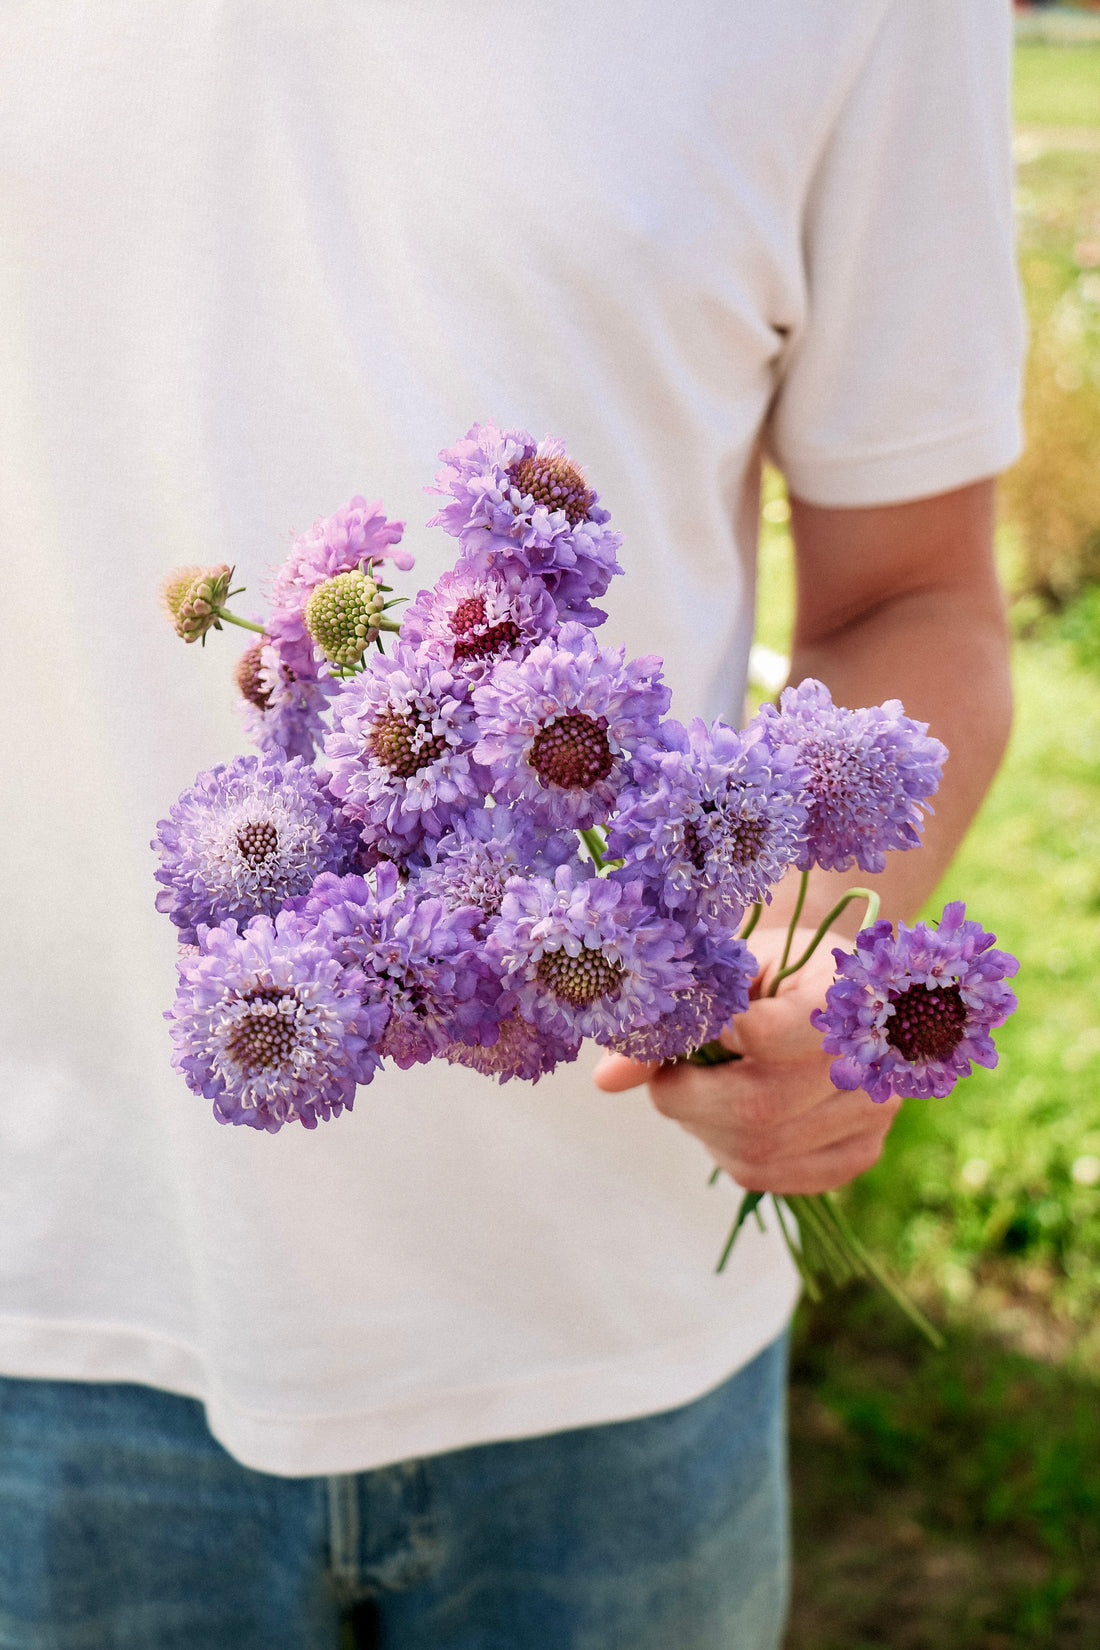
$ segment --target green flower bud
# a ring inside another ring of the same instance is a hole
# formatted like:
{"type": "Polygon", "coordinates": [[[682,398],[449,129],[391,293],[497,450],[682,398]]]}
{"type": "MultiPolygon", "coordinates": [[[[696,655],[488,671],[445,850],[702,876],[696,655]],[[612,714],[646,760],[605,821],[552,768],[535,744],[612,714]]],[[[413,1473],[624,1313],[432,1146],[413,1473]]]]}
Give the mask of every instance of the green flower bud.
{"type": "Polygon", "coordinates": [[[331,664],[345,668],[356,666],[377,636],[383,603],[383,599],[376,586],[360,569],[333,576],[316,588],[307,601],[304,612],[305,624],[311,636],[331,664]]]}
{"type": "Polygon", "coordinates": [[[173,569],[162,584],[162,599],[167,613],[177,634],[186,642],[192,642],[204,636],[210,628],[221,628],[218,611],[226,599],[234,570],[226,564],[205,567],[196,565],[173,569]]]}

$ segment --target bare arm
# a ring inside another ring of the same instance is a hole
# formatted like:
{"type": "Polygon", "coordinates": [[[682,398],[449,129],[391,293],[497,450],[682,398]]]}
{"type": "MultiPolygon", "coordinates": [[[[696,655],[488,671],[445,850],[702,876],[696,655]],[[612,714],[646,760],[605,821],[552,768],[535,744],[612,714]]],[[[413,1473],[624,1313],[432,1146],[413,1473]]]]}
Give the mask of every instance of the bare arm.
{"type": "MultiPolygon", "coordinates": [[[[1011,712],[1007,638],[992,552],[994,483],[985,481],[946,494],[896,505],[837,510],[791,501],[799,589],[791,680],[813,675],[828,684],[836,702],[856,707],[895,698],[949,747],[950,756],[921,849],[890,854],[884,874],[814,873],[803,920],[812,929],[851,882],[874,882],[881,891],[884,915],[909,917],[935,887],[997,768],[1007,736],[1011,712]]],[[[608,1091],[648,1084],[656,1107],[700,1138],[714,1157],[740,1184],[759,1190],[813,1192],[842,1184],[876,1161],[898,1102],[876,1105],[861,1091],[843,1094],[832,1087],[818,1036],[809,1025],[809,1011],[821,1002],[834,968],[827,941],[806,971],[786,981],[775,999],[757,998],[724,1036],[745,1058],[718,1068],[645,1066],[613,1054],[600,1062],[595,1081],[608,1091]]],[[[793,894],[783,888],[751,941],[765,979],[775,961],[793,894]]],[[[839,928],[850,936],[860,927],[862,912],[853,906],[839,928]]]]}

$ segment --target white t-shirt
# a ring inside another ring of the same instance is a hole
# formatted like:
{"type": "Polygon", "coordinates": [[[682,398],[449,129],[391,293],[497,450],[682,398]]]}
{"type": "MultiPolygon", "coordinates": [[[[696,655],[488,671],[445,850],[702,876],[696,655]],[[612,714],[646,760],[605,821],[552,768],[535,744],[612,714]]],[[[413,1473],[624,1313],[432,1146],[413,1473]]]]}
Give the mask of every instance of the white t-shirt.
{"type": "Polygon", "coordinates": [[[477,1442],[650,1413],[694,1398],[754,1355],[786,1322],[796,1285],[780,1241],[748,1226],[723,1277],[712,1270],[738,1198],[728,1181],[709,1191],[707,1153],[639,1095],[598,1094],[583,1060],[538,1085],[496,1085],[446,1064],[384,1073],[336,1123],[274,1136],[219,1127],[171,1068],[162,1012],[174,996],[174,930],[154,909],[152,827],[195,773],[243,750],[230,674],[245,635],[184,649],[159,614],[157,587],[168,565],[229,559],[255,594],[290,536],[361,491],[409,522],[410,592],[439,575],[456,546],[425,527],[436,452],[480,418],[562,436],[626,537],[604,639],[664,656],[677,714],[738,715],[752,621],[758,473],[763,433],[796,492],[823,505],[873,504],[943,491],[999,469],[1016,454],[1020,324],[1011,255],[1006,0],[558,0],[550,7],[506,0],[12,0],[0,14],[0,506],[5,693],[0,1191],[0,1369],[17,1375],[141,1381],[203,1398],[217,1436],[248,1465],[287,1474],[352,1470],[477,1442]]]}

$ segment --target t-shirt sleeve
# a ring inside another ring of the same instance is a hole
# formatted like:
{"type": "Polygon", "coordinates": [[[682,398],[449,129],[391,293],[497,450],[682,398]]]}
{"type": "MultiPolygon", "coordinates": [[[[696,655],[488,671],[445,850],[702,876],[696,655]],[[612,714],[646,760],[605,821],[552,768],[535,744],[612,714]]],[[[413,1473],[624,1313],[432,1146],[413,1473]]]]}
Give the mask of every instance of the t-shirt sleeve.
{"type": "Polygon", "coordinates": [[[1014,255],[1011,186],[1011,12],[1006,0],[892,0],[827,138],[807,195],[803,228],[805,311],[785,350],[769,431],[769,448],[794,493],[815,504],[842,506],[895,502],[949,490],[1003,469],[1020,451],[1019,402],[1024,333],[1014,255]]]}

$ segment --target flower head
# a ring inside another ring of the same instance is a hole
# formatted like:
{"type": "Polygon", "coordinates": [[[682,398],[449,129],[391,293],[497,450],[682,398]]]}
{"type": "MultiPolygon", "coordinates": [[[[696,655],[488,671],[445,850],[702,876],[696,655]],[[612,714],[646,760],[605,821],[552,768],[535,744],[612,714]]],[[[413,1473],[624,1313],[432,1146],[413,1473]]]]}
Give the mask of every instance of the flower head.
{"type": "Polygon", "coordinates": [[[536,1028],[514,1010],[499,1021],[497,1041],[490,1046],[453,1045],[445,1056],[450,1063],[464,1066],[504,1083],[516,1078],[533,1082],[553,1071],[558,1064],[571,1062],[577,1058],[581,1045],[581,1039],[571,1041],[536,1028]]]}
{"type": "Polygon", "coordinates": [[[592,634],[579,624],[566,624],[555,639],[541,644],[519,663],[501,663],[473,693],[481,736],[474,755],[492,774],[494,796],[524,804],[538,820],[555,827],[587,828],[606,819],[627,776],[626,758],[636,745],[653,737],[669,702],[669,692],[660,679],[660,660],[650,655],[624,664],[623,650],[600,651],[592,634]]]}
{"type": "Polygon", "coordinates": [[[886,850],[916,847],[923,824],[922,803],[937,790],[947,752],[941,742],[927,735],[927,725],[907,718],[898,700],[856,710],[835,706],[825,685],[810,678],[782,692],[779,709],[765,704],[756,717],[773,747],[792,746],[799,765],[807,770],[805,784],[809,807],[808,835],[797,862],[799,869],[845,870],[855,864],[868,873],[884,870],[886,850]]]}
{"type": "Polygon", "coordinates": [[[480,680],[499,659],[521,659],[559,623],[557,609],[543,582],[526,574],[521,565],[480,568],[462,559],[453,570],[444,573],[432,590],[421,590],[402,616],[401,639],[451,671],[480,680]]]}
{"type": "Polygon", "coordinates": [[[304,622],[311,638],[329,663],[346,669],[358,664],[366,650],[379,634],[379,623],[384,605],[384,596],[377,585],[359,568],[329,578],[313,590],[304,607],[304,622]]]}
{"type": "Polygon", "coordinates": [[[243,700],[242,715],[246,737],[264,753],[288,759],[297,756],[310,763],[327,732],[324,715],[331,696],[340,685],[328,676],[297,678],[283,662],[278,645],[263,638],[247,648],[236,665],[235,678],[243,700]]]}
{"type": "Polygon", "coordinates": [[[790,746],[771,747],[759,726],[738,732],[717,721],[710,729],[698,718],[686,729],[673,721],[661,725],[662,753],[646,750],[643,775],[625,786],[608,837],[608,856],[623,858],[631,875],[642,875],[658,890],[664,906],[673,914],[698,915],[736,926],[746,906],[770,897],[768,891],[795,861],[805,838],[807,811],[801,797],[803,773],[790,746]]]}
{"type": "Polygon", "coordinates": [[[174,569],[166,577],[160,589],[164,606],[178,636],[189,643],[204,637],[210,628],[222,629],[219,612],[227,597],[234,570],[225,563],[211,566],[192,565],[174,569]]]}
{"type": "Polygon", "coordinates": [[[896,939],[889,921],[880,920],[858,934],[854,954],[836,949],[837,977],[826,994],[826,1009],[813,1011],[811,1022],[824,1033],[823,1049],[834,1056],[831,1079],[838,1089],[864,1088],[872,1098],[945,1096],[973,1062],[992,1068],[998,1059],[989,1033],[1014,1011],[1017,1001],[1005,981],[1017,972],[1018,962],[1011,954],[993,949],[994,937],[966,918],[962,902],[947,904],[938,928],[900,923],[896,939]]]}
{"type": "MultiPolygon", "coordinates": [[[[750,987],[759,967],[747,944],[729,929],[700,922],[689,935],[692,984],[675,992],[672,1009],[654,1023],[632,1026],[623,1036],[610,1040],[610,1047],[641,1061],[665,1061],[679,1059],[716,1038],[733,1017],[748,1009],[750,987]]],[[[622,869],[613,874],[619,879],[628,873],[622,869]]]]}
{"type": "Polygon", "coordinates": [[[290,912],[276,918],[256,917],[239,934],[235,921],[200,930],[198,952],[180,956],[180,984],[173,1010],[168,1013],[174,1045],[174,1064],[193,1091],[213,1100],[216,1119],[274,1132],[292,1120],[310,1128],[352,1106],[356,1084],[368,1083],[381,1062],[374,1042],[385,1016],[362,1001],[362,975],[342,965],[290,912]]]}
{"type": "Polygon", "coordinates": [[[642,884],[603,878],[579,879],[571,866],[561,866],[552,881],[546,878],[514,879],[507,886],[500,914],[491,927],[485,949],[507,992],[513,993],[520,1015],[542,1030],[570,1041],[589,1036],[603,1043],[640,1023],[650,1023],[674,1008],[674,993],[691,985],[691,966],[683,960],[685,933],[678,923],[659,917],[644,900],[642,884]]]}
{"type": "Polygon", "coordinates": [[[415,884],[402,885],[396,866],[384,864],[377,868],[374,888],[361,876],[321,877],[299,908],[305,920],[313,920],[334,954],[345,964],[362,969],[366,999],[383,1005],[387,1013],[378,1051],[403,1069],[449,1053],[455,1045],[493,1044],[497,1035],[496,983],[475,942],[476,911],[447,909],[440,900],[424,896],[415,884]]]}
{"type": "Polygon", "coordinates": [[[424,837],[439,837],[456,816],[482,800],[484,776],[472,758],[477,730],[467,682],[401,644],[393,656],[372,658],[370,669],[352,680],[332,705],[333,731],[324,746],[330,766],[329,786],[349,816],[363,822],[363,840],[402,855],[417,847],[424,837]]]}
{"type": "Polygon", "coordinates": [[[500,911],[506,886],[512,877],[531,871],[552,875],[557,866],[571,860],[579,869],[574,833],[553,833],[538,827],[522,813],[496,807],[474,809],[455,820],[451,830],[431,846],[432,860],[415,875],[420,894],[440,898],[449,910],[472,908],[479,914],[478,931],[500,911]]]}
{"type": "Polygon", "coordinates": [[[305,622],[305,607],[316,588],[338,574],[365,569],[369,576],[376,564],[388,558],[402,571],[411,568],[414,559],[409,552],[396,548],[403,534],[404,523],[387,521],[380,501],[369,504],[359,495],[332,516],[319,521],[295,541],[289,556],[277,572],[272,583],[272,611],[267,627],[269,635],[279,643],[283,663],[299,678],[317,674],[312,640],[305,622]]]}
{"type": "Polygon", "coordinates": [[[174,802],[168,818],[160,821],[152,845],[162,861],[155,875],[162,888],[155,903],[179,928],[181,941],[195,944],[198,926],[277,912],[288,899],[305,892],[321,872],[344,869],[354,851],[357,833],[337,812],[312,769],[297,758],[287,763],[275,757],[245,756],[205,772],[174,802]]]}
{"type": "Polygon", "coordinates": [[[620,538],[607,527],[608,515],[559,440],[549,438],[538,444],[526,430],[501,430],[489,423],[472,426],[465,439],[440,455],[444,462],[435,488],[449,500],[428,523],[445,527],[482,566],[518,564],[544,581],[553,595],[561,618],[599,625],[606,616],[590,604],[605,592],[612,576],[621,571],[616,558],[620,538]]]}

